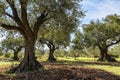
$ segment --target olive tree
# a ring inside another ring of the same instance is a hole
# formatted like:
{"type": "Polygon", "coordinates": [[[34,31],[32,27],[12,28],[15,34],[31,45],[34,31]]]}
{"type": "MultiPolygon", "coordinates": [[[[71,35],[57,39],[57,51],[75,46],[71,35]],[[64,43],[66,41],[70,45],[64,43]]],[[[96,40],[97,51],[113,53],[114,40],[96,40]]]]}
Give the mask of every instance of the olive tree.
{"type": "Polygon", "coordinates": [[[86,25],[85,24],[83,28],[84,32],[85,40],[89,45],[96,46],[99,48],[100,52],[100,56],[99,61],[105,61],[103,60],[112,61],[116,61],[112,56],[108,54],[108,50],[109,50],[112,45],[113,47],[113,45],[118,43],[119,41],[120,43],[120,22],[119,24],[120,20],[120,17],[118,15],[114,14],[115,15],[109,15],[102,21],[97,20],[95,23],[95,21],[91,21],[90,24],[86,25]]]}
{"type": "Polygon", "coordinates": [[[25,52],[24,57],[20,64],[16,67],[11,70],[11,72],[15,72],[19,73],[20,72],[24,72],[38,70],[43,67],[36,59],[35,57],[34,46],[37,39],[39,30],[43,25],[47,26],[53,22],[56,22],[56,26],[57,25],[61,24],[63,20],[64,21],[67,20],[72,21],[69,23],[73,23],[76,22],[76,21],[83,12],[81,9],[80,4],[81,0],[1,0],[0,3],[0,27],[4,28],[8,30],[15,30],[19,32],[23,35],[25,44],[25,52]]]}

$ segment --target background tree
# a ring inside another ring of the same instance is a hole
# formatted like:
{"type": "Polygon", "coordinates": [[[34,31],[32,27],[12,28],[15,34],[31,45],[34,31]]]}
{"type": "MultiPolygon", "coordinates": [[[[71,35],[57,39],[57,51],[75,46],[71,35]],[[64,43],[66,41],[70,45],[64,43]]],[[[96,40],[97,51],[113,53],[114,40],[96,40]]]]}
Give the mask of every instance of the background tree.
{"type": "Polygon", "coordinates": [[[88,44],[94,45],[94,46],[96,45],[100,50],[100,56],[99,60],[102,61],[106,60],[109,61],[117,61],[113,58],[112,57],[112,56],[108,54],[108,50],[110,47],[111,46],[118,43],[119,41],[120,43],[120,33],[119,29],[120,30],[119,26],[119,22],[120,20],[119,16],[115,14],[116,15],[109,15],[102,21],[100,22],[99,20],[95,21],[97,22],[91,21],[91,23],[85,26],[84,26],[83,30],[84,28],[85,41],[89,43],[88,44]]]}
{"type": "Polygon", "coordinates": [[[14,36],[10,34],[9,36],[8,34],[6,38],[2,40],[2,50],[3,50],[7,52],[10,50],[12,50],[14,55],[13,58],[13,60],[19,60],[18,55],[18,54],[24,46],[24,42],[22,37],[21,36],[17,37],[14,36]]]}
{"type": "Polygon", "coordinates": [[[83,12],[79,3],[81,0],[78,1],[78,0],[58,0],[22,0],[4,0],[0,1],[0,26],[8,30],[15,30],[19,32],[23,35],[25,42],[25,52],[23,60],[17,67],[11,70],[11,72],[21,72],[32,71],[40,69],[42,67],[43,67],[36,59],[35,57],[34,46],[38,36],[38,32],[41,26],[46,24],[46,26],[52,23],[52,22],[56,22],[56,25],[62,24],[61,23],[66,20],[72,21],[70,22],[72,26],[73,23],[76,23],[83,14],[83,12]],[[14,23],[11,23],[12,22],[14,23]]]}
{"type": "Polygon", "coordinates": [[[75,25],[71,25],[69,22],[70,22],[69,19],[67,23],[67,21],[64,22],[64,24],[58,26],[60,27],[54,26],[56,25],[51,25],[51,27],[47,27],[47,28],[43,30],[46,30],[42,32],[44,33],[42,33],[39,41],[42,43],[47,45],[50,51],[49,52],[49,56],[47,60],[50,61],[56,61],[56,59],[53,54],[55,53],[53,52],[57,49],[62,48],[67,48],[65,47],[69,46],[70,40],[70,36],[72,32],[74,32],[77,26],[75,25]]]}

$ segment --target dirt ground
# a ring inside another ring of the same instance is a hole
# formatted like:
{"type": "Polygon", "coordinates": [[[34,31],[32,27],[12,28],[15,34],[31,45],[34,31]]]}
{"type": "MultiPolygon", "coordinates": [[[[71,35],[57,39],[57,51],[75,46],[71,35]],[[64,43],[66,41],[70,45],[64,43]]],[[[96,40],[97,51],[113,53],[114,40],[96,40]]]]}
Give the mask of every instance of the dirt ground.
{"type": "Polygon", "coordinates": [[[97,69],[85,68],[81,67],[77,65],[72,65],[57,63],[45,63],[47,62],[43,63],[45,62],[41,63],[45,66],[45,70],[32,72],[18,74],[14,76],[9,76],[0,74],[0,80],[120,80],[120,76],[115,75],[106,71],[97,69]]]}

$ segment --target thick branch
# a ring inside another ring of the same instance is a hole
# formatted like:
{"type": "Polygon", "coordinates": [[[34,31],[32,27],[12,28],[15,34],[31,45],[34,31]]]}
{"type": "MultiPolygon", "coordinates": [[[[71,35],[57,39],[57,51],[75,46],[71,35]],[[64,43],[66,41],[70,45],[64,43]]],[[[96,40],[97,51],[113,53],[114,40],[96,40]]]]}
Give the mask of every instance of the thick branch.
{"type": "Polygon", "coordinates": [[[48,14],[47,12],[46,14],[45,10],[37,19],[37,20],[34,25],[34,29],[33,29],[36,35],[38,32],[39,28],[41,24],[45,22],[47,18],[46,18],[48,14]]]}
{"type": "Polygon", "coordinates": [[[22,20],[24,24],[24,25],[28,27],[29,25],[27,17],[27,1],[29,0],[20,0],[21,8],[21,14],[22,20]]]}
{"type": "Polygon", "coordinates": [[[11,16],[11,15],[7,13],[6,15],[13,19],[19,26],[23,27],[22,22],[19,17],[17,11],[16,7],[15,9],[14,1],[12,0],[6,0],[10,7],[12,11],[13,16],[11,16]]]}
{"type": "Polygon", "coordinates": [[[18,31],[23,34],[24,34],[24,32],[19,26],[15,26],[4,24],[0,23],[0,25],[1,27],[6,29],[9,30],[14,30],[18,31]]]}
{"type": "Polygon", "coordinates": [[[11,19],[15,20],[14,17],[10,14],[6,12],[4,14],[11,18],[11,19]]]}
{"type": "Polygon", "coordinates": [[[46,44],[51,50],[51,48],[55,50],[56,49],[57,49],[59,48],[55,46],[52,42],[47,39],[40,39],[39,41],[44,44],[46,44]]]}
{"type": "Polygon", "coordinates": [[[107,45],[107,47],[114,45],[120,42],[120,38],[119,40],[111,43],[112,44],[107,45]]]}

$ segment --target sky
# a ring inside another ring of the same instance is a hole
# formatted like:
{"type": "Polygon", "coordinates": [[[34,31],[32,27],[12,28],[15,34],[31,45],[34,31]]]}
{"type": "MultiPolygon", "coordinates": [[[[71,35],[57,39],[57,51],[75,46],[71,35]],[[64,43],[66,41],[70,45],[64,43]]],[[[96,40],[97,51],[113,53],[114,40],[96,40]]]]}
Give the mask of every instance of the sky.
{"type": "Polygon", "coordinates": [[[120,15],[120,0],[83,0],[82,3],[82,9],[87,12],[84,14],[87,15],[83,18],[82,23],[82,24],[86,24],[90,22],[92,20],[101,19],[108,15],[112,14],[116,14],[115,13],[119,15],[120,15]]]}

